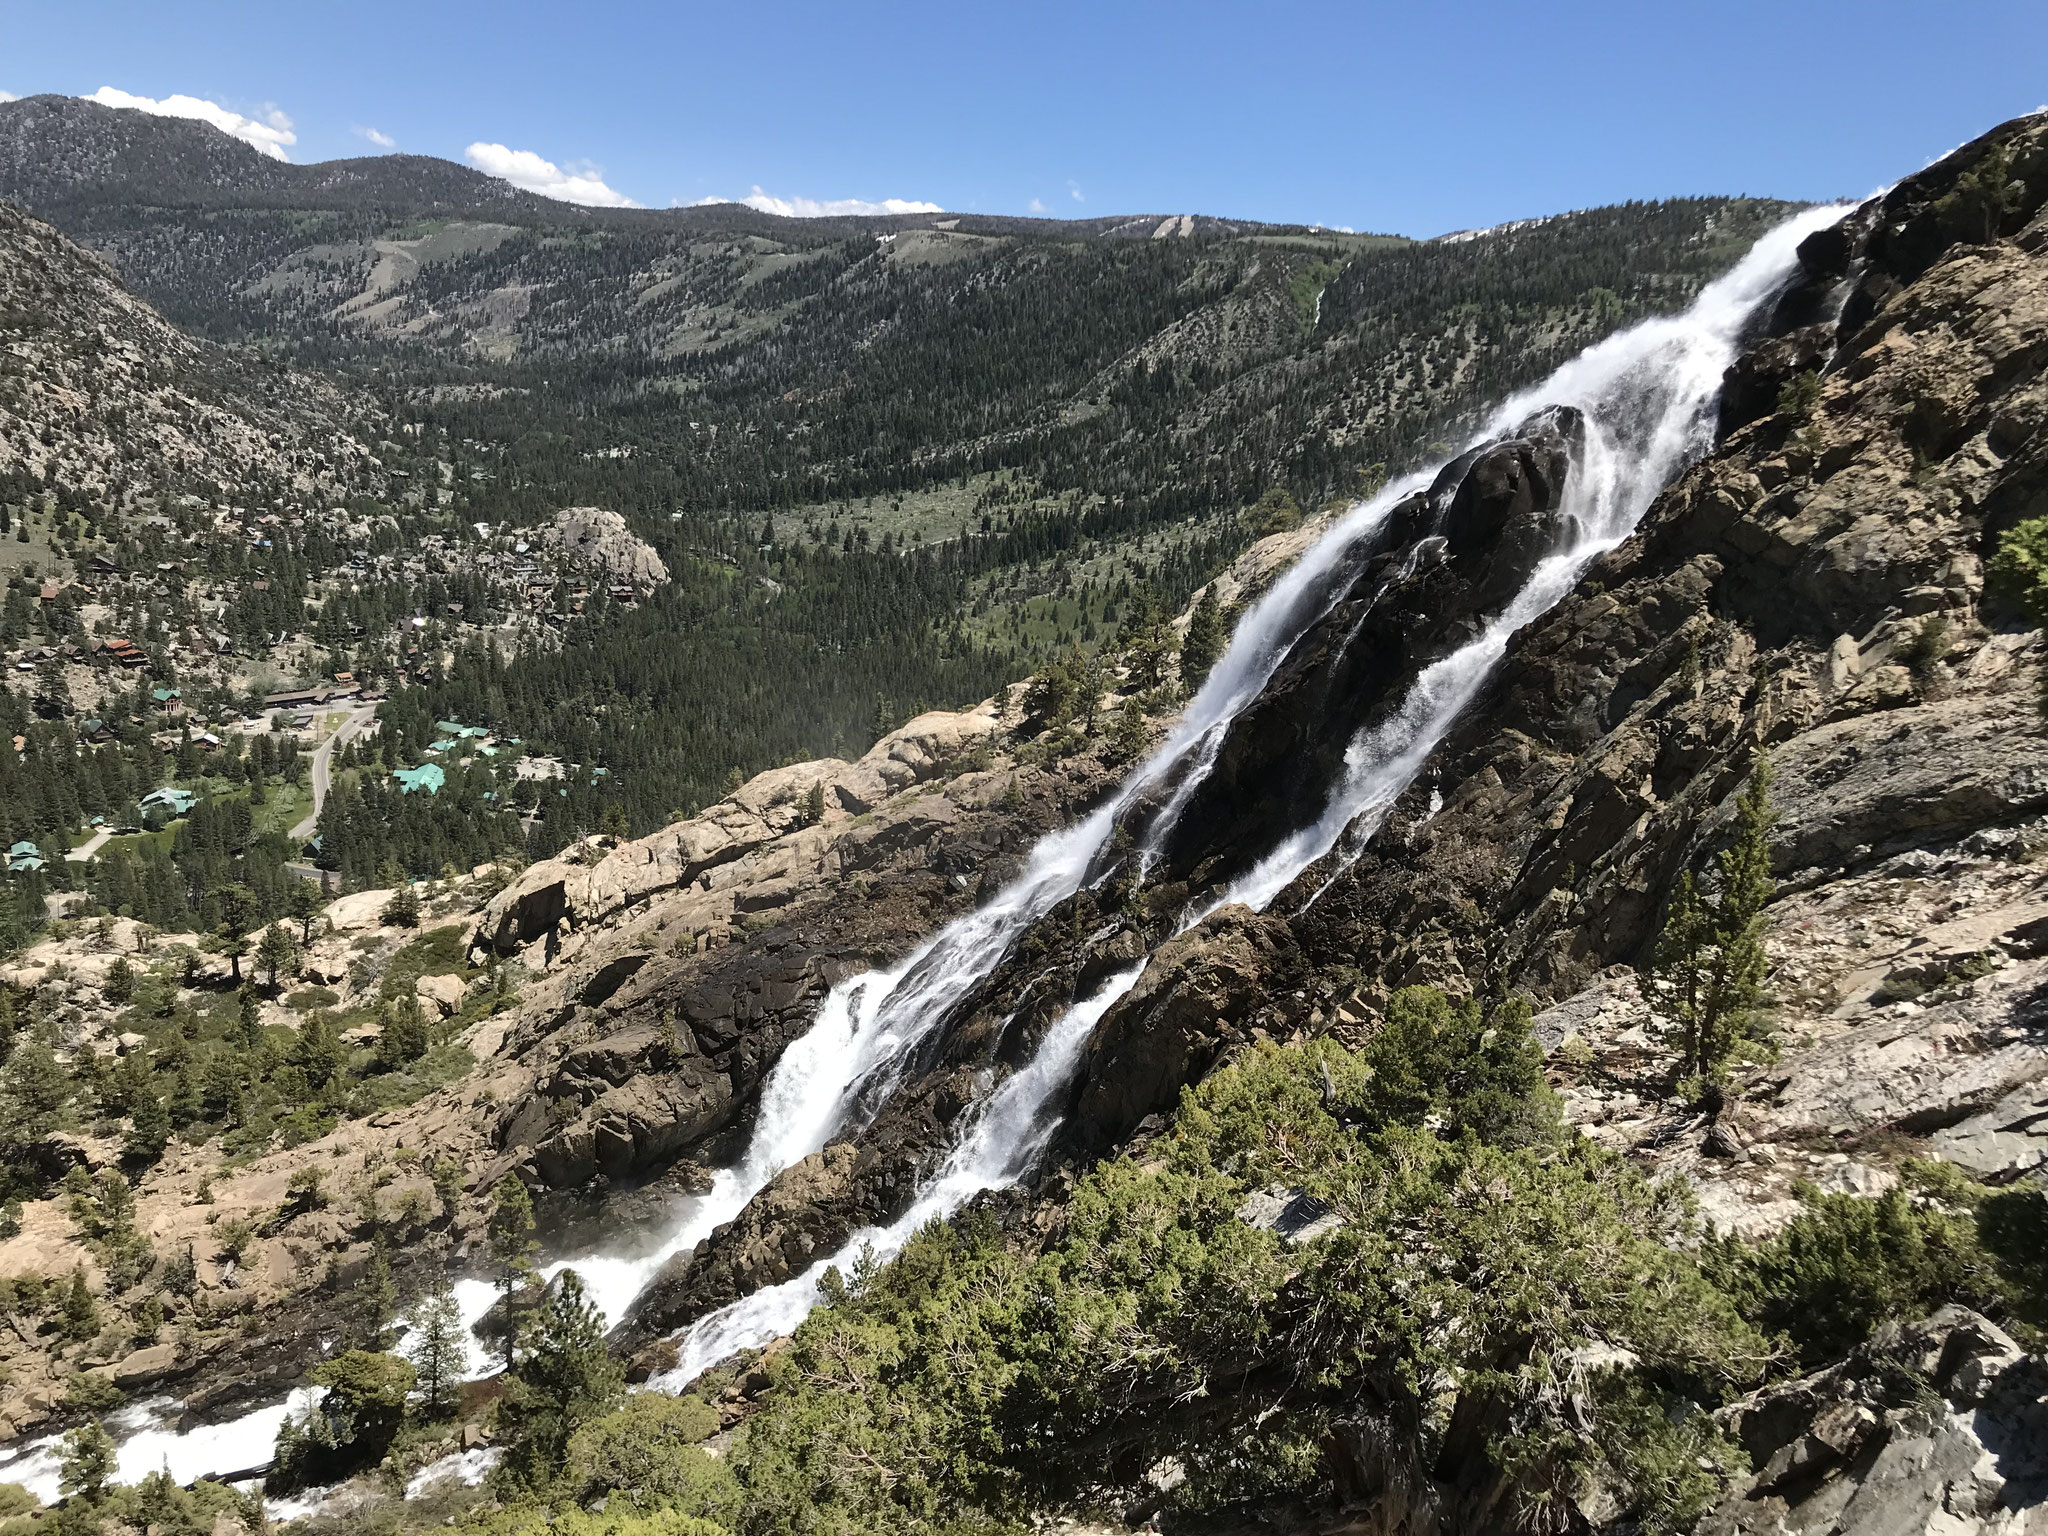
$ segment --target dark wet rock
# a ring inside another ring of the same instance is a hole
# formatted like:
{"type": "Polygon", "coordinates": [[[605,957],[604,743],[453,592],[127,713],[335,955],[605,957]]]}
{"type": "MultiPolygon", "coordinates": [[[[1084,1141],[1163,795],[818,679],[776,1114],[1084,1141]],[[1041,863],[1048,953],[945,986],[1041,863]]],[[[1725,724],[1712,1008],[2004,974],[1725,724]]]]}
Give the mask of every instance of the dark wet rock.
{"type": "Polygon", "coordinates": [[[1719,407],[1720,430],[1725,435],[1775,412],[1788,385],[1802,372],[1819,373],[1831,361],[1835,347],[1834,325],[1822,321],[1766,341],[1745,351],[1724,375],[1719,407]]]}
{"type": "Polygon", "coordinates": [[[1428,494],[1433,533],[1403,548],[1381,546],[1330,610],[1295,643],[1258,700],[1235,720],[1210,772],[1165,839],[1160,877],[1201,888],[1227,883],[1288,832],[1314,822],[1341,773],[1345,750],[1358,732],[1398,707],[1418,673],[1477,634],[1486,617],[1505,603],[1561,535],[1560,510],[1572,450],[1584,427],[1576,412],[1550,409],[1525,422],[1510,438],[1473,449],[1442,470],[1428,494]]]}
{"type": "Polygon", "coordinates": [[[1268,992],[1272,976],[1286,964],[1293,940],[1285,923],[1237,905],[1221,909],[1196,927],[1160,946],[1130,991],[1107,1012],[1090,1037],[1077,1072],[1069,1134],[1076,1146],[1096,1154],[1122,1142],[1148,1115],[1174,1107],[1183,1084],[1198,1080],[1229,1042],[1242,1038],[1237,1027],[1268,992]]]}

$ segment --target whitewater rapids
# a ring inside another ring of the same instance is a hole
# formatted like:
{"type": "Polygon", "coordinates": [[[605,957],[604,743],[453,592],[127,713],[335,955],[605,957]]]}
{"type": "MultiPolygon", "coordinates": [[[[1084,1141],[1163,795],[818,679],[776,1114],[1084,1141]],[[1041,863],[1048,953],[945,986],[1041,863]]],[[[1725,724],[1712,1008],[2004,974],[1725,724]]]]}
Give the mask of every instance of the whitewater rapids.
{"type": "MultiPolygon", "coordinates": [[[[1209,770],[1235,718],[1259,695],[1294,642],[1342,597],[1355,553],[1401,501],[1432,482],[1441,464],[1401,477],[1340,517],[1240,621],[1228,649],[1160,747],[1089,818],[1040,841],[1020,875],[982,907],[945,926],[894,967],[845,980],[823,999],[810,1029],[786,1049],[763,1085],[750,1146],[652,1247],[629,1258],[598,1252],[551,1265],[549,1275],[574,1267],[607,1317],[617,1320],[667,1259],[692,1248],[734,1217],[780,1172],[870,1119],[923,1045],[998,967],[1020,936],[1089,881],[1122,813],[1144,797],[1165,799],[1139,853],[1149,858],[1209,770]]],[[[1334,869],[1352,858],[1486,681],[1516,632],[1562,599],[1592,560],[1627,538],[1662,487],[1712,445],[1718,389],[1751,321],[1793,276],[1797,244],[1849,211],[1839,206],[1806,210],[1771,231],[1680,315],[1651,319],[1596,345],[1499,406],[1466,447],[1501,437],[1544,406],[1576,406],[1587,426],[1565,487],[1565,544],[1538,564],[1511,602],[1460,650],[1422,671],[1393,715],[1355,736],[1319,817],[1283,838],[1214,905],[1185,915],[1180,932],[1229,901],[1263,909],[1310,867],[1335,854],[1334,869]]],[[[977,1194],[1024,1177],[1058,1124],[1048,1111],[1066,1089],[1091,1031],[1142,974],[1141,962],[1074,1004],[1046,1034],[1033,1058],[976,1103],[953,1150],[896,1222],[862,1231],[804,1273],[706,1315],[677,1336],[678,1365],[650,1385],[675,1391],[734,1350],[761,1345],[794,1329],[818,1300],[818,1279],[829,1264],[847,1269],[864,1248],[886,1261],[928,1220],[949,1216],[977,1194]]],[[[272,1405],[230,1422],[175,1435],[157,1425],[151,1408],[131,1410],[121,1423],[120,1481],[133,1481],[162,1465],[184,1480],[267,1462],[284,1406],[272,1405]]],[[[22,1481],[46,1500],[56,1495],[56,1441],[51,1437],[0,1454],[0,1481],[22,1481]]],[[[473,1322],[494,1298],[490,1286],[472,1279],[456,1287],[465,1322],[473,1322]]]]}

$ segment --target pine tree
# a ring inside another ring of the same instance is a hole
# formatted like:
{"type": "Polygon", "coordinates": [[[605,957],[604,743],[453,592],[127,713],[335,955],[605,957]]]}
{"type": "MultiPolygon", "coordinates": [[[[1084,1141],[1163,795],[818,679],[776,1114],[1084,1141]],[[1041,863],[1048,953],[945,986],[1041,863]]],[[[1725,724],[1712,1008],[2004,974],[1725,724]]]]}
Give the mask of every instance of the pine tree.
{"type": "Polygon", "coordinates": [[[151,1089],[145,1086],[134,1099],[129,1110],[130,1124],[123,1138],[123,1156],[143,1164],[154,1164],[164,1154],[172,1130],[169,1112],[163,1100],[151,1089]]]}
{"type": "Polygon", "coordinates": [[[507,1296],[532,1273],[533,1256],[538,1246],[535,1240],[536,1223],[531,1198],[523,1182],[515,1175],[507,1175],[496,1187],[488,1229],[491,1256],[501,1269],[500,1288],[507,1296]]]}
{"type": "Polygon", "coordinates": [[[62,1330],[66,1338],[74,1340],[90,1339],[97,1335],[102,1325],[98,1305],[89,1286],[82,1265],[74,1268],[62,1307],[62,1330]]]}
{"type": "Polygon", "coordinates": [[[1135,761],[1143,752],[1147,741],[1146,718],[1139,696],[1134,694],[1126,698],[1118,713],[1116,725],[1112,738],[1112,750],[1117,760],[1124,762],[1135,761]]]}
{"type": "Polygon", "coordinates": [[[1679,1044],[1683,1074],[1688,1080],[1717,1077],[1751,1025],[1753,1011],[1769,969],[1763,939],[1763,910],[1776,891],[1770,872],[1768,837],[1773,817],[1768,794],[1772,768],[1760,759],[1738,804],[1734,842],[1720,857],[1720,890],[1712,902],[1702,895],[1690,871],[1683,874],[1671,901],[1650,968],[1639,978],[1643,994],[1653,1011],[1668,1019],[1679,1044]]]}
{"type": "Polygon", "coordinates": [[[409,881],[401,881],[382,910],[381,921],[385,924],[416,929],[420,922],[421,910],[418,894],[409,881]]]}
{"type": "Polygon", "coordinates": [[[249,951],[248,934],[260,915],[260,904],[252,891],[242,884],[231,884],[220,893],[220,920],[212,942],[218,952],[226,954],[231,960],[231,978],[237,986],[241,983],[240,961],[249,951]]]}
{"type": "Polygon", "coordinates": [[[623,1369],[605,1347],[605,1318],[587,1297],[579,1275],[567,1269],[554,1281],[540,1307],[520,1332],[511,1368],[508,1394],[500,1409],[499,1423],[505,1438],[505,1464],[511,1479],[532,1487],[545,1482],[561,1469],[569,1438],[579,1425],[608,1411],[623,1394],[623,1369]]]}
{"type": "Polygon", "coordinates": [[[75,1498],[90,1506],[98,1506],[104,1499],[116,1467],[116,1447],[114,1441],[95,1417],[64,1435],[59,1487],[66,1498],[75,1498]]]}
{"type": "Polygon", "coordinates": [[[73,1083],[47,1041],[38,1034],[17,1045],[0,1072],[0,1141],[19,1143],[38,1141],[62,1124],[73,1093],[73,1083]]]}
{"type": "Polygon", "coordinates": [[[468,1355],[461,1328],[460,1314],[451,1290],[444,1287],[424,1299],[414,1313],[404,1351],[417,1369],[424,1416],[436,1419],[453,1408],[455,1386],[461,1380],[468,1355]]]}
{"type": "Polygon", "coordinates": [[[375,1245],[362,1277],[355,1286],[351,1298],[351,1332],[357,1347],[373,1352],[382,1350],[396,1312],[396,1291],[386,1249],[381,1238],[375,1245]]]}
{"type": "Polygon", "coordinates": [[[234,1042],[238,1050],[248,1054],[259,1050],[264,1042],[264,1034],[261,1019],[261,1001],[252,986],[245,985],[239,990],[237,1000],[238,1006],[234,1042]]]}
{"type": "Polygon", "coordinates": [[[376,1060],[387,1069],[398,1069],[425,1056],[430,1044],[428,1027],[417,995],[407,994],[394,1003],[387,1003],[380,1011],[381,1026],[376,1049],[376,1060]]]}
{"type": "Polygon", "coordinates": [[[1213,582],[1204,592],[1192,613],[1180,650],[1180,674],[1183,685],[1191,692],[1199,689],[1222,654],[1228,638],[1213,582]]]}
{"type": "Polygon", "coordinates": [[[266,976],[266,984],[275,992],[280,973],[288,969],[297,957],[297,945],[288,929],[281,924],[273,922],[265,928],[257,947],[257,959],[266,976]]]}
{"type": "Polygon", "coordinates": [[[295,879],[291,886],[287,904],[290,916],[301,925],[300,944],[311,945],[313,921],[320,914],[322,889],[309,880],[295,879]]]}
{"type": "Polygon", "coordinates": [[[125,1006],[133,997],[136,981],[135,972],[125,956],[118,956],[109,967],[102,986],[103,995],[109,1004],[118,1007],[125,1006]]]}

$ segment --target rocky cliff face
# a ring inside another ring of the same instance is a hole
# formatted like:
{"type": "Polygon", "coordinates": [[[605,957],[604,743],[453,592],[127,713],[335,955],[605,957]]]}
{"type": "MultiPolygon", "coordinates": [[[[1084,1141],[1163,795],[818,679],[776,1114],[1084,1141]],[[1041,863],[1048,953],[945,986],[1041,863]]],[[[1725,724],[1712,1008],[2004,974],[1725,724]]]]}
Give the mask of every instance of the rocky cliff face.
{"type": "MultiPolygon", "coordinates": [[[[1090,1039],[1063,1132],[1068,1155],[1083,1159],[1125,1141],[1230,1050],[1261,1035],[1369,1031],[1391,990],[1415,982],[1531,998],[1573,1114],[1593,1135],[1692,1182],[1721,1227],[1765,1233],[1797,1211],[1796,1183],[1870,1194],[1889,1186],[1901,1154],[1945,1156],[1994,1181],[2033,1176],[2043,1164],[2048,1057],[2040,1016],[2048,883],[2031,857],[2048,839],[2048,747],[2034,703],[2041,637],[1984,591],[1983,564],[2003,529],[2048,509],[2048,126],[2033,118],[1957,152],[1801,250],[1803,273],[1729,377],[1718,447],[1667,490],[1629,541],[1598,562],[1567,600],[1517,636],[1494,680],[1351,865],[1313,868],[1262,917],[1228,909],[1163,947],[1090,1039]],[[1707,867],[1726,837],[1735,794],[1767,756],[1776,770],[1772,859],[1783,893],[1769,913],[1779,1060],[1744,1073],[1718,1111],[1691,1110],[1657,1087],[1670,1073],[1633,981],[1680,870],[1707,867]],[[2010,166],[1995,216],[1981,206],[1989,156],[2010,166]]],[[[1340,577],[1348,591],[1287,657],[1166,843],[1154,903],[1175,905],[1226,878],[1312,806],[1340,744],[1543,554],[1573,424],[1553,418],[1453,468],[1340,577]]],[[[962,1027],[927,1077],[909,1082],[872,1122],[777,1181],[645,1298],[627,1336],[644,1341],[755,1285],[785,1278],[863,1223],[893,1215],[945,1136],[943,1083],[1004,1060],[1003,1031],[962,1027]]],[[[1092,892],[1062,907],[1031,936],[1032,975],[1063,997],[1114,967],[1146,923],[1092,892]]],[[[982,991],[973,1018],[1001,1018],[1031,990],[1007,965],[982,991]]],[[[1861,1488],[1876,1472],[1847,1456],[1832,1476],[1861,1488]]]]}
{"type": "Polygon", "coordinates": [[[1753,1469],[1696,1528],[1700,1536],[1734,1536],[1768,1532],[1778,1536],[1875,1536],[1882,1532],[1932,1531],[2018,1533],[2039,1528],[2040,1508],[2048,1499],[2048,1372],[1997,1327],[1967,1309],[1952,1307],[1913,1327],[1890,1326],[1846,1361],[1808,1378],[1752,1397],[1725,1414],[1753,1469]]]}
{"type": "MultiPolygon", "coordinates": [[[[1438,754],[1358,865],[1293,928],[1312,957],[1360,956],[1366,1013],[1381,989],[1418,978],[1462,988],[1508,987],[1560,1003],[1552,1025],[1602,1046],[1641,1048],[1640,1009],[1603,971],[1640,960],[1679,870],[1700,867],[1725,834],[1733,793],[1766,755],[1775,766],[1773,864],[1786,892],[1771,912],[1778,1024],[1792,1049],[1724,1114],[1751,1145],[1723,1215],[1747,1225],[1746,1208],[1783,1211],[1792,1155],[1765,1172],[1771,1149],[1817,1134],[1839,1151],[1891,1131],[1985,1147],[1983,1170],[2010,1177],[2041,1162],[2012,1139],[2048,1062],[2038,1039],[2036,904],[2046,892],[2029,862],[2048,803],[2048,746],[2033,704],[2039,637],[1983,590],[1983,563],[2005,527],[2048,508],[2048,222],[2048,130],[2035,118],[1960,151],[1801,250],[1813,290],[1852,285],[1839,321],[1763,340],[1737,368],[1720,447],[1661,497],[1634,538],[1596,565],[1574,595],[1518,637],[1490,695],[1438,754]],[[2017,193],[1989,229],[1964,180],[1996,148],[2009,152],[2017,193]],[[1784,385],[1820,364],[1817,393],[1784,385]]],[[[1631,1145],[1668,1145],[1681,1126],[1613,1087],[1586,1087],[1586,1111],[1631,1145]]],[[[1728,1166],[1710,1159],[1695,1175],[1718,1187],[1728,1166]]]]}
{"type": "Polygon", "coordinates": [[[1583,425],[1571,410],[1547,410],[1498,442],[1470,451],[1445,467],[1431,486],[1392,509],[1378,535],[1357,551],[1342,597],[1293,646],[1255,703],[1236,718],[1212,769],[1178,817],[1162,849],[1159,872],[1195,892],[1227,884],[1291,830],[1317,818],[1354,737],[1398,707],[1417,674],[1473,637],[1480,616],[1499,610],[1559,541],[1564,484],[1583,425]]]}

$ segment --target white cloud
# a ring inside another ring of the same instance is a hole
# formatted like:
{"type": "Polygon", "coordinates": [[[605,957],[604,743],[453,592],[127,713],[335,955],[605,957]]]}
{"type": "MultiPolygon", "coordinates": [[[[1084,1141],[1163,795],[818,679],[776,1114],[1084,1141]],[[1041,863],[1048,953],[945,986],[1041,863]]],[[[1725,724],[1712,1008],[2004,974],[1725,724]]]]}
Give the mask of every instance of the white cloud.
{"type": "Polygon", "coordinates": [[[0,102],[4,102],[13,101],[19,99],[15,94],[4,90],[0,90],[0,102]]]}
{"type": "Polygon", "coordinates": [[[261,119],[246,117],[208,100],[177,94],[159,100],[133,94],[110,86],[103,86],[86,98],[107,107],[142,111],[149,114],[204,121],[279,161],[289,161],[286,149],[297,142],[291,118],[273,106],[261,119]]]}
{"type": "Polygon", "coordinates": [[[874,201],[855,199],[822,200],[800,197],[786,199],[768,194],[757,184],[749,196],[736,200],[713,196],[699,198],[687,206],[709,206],[737,202],[761,212],[791,218],[905,215],[943,212],[942,206],[936,203],[890,198],[874,201]]]}
{"type": "Polygon", "coordinates": [[[1085,202],[1085,196],[1077,182],[1070,180],[1068,186],[1071,198],[1077,202],[1085,202]]]}
{"type": "Polygon", "coordinates": [[[597,167],[590,166],[563,168],[531,151],[510,149],[506,145],[479,141],[468,146],[464,155],[474,167],[525,190],[558,200],[586,206],[627,208],[641,205],[605,184],[597,167]]]}
{"type": "Polygon", "coordinates": [[[389,150],[398,147],[395,138],[373,127],[359,126],[352,130],[359,136],[378,148],[389,150]]]}
{"type": "Polygon", "coordinates": [[[1040,198],[1034,197],[1029,201],[1028,211],[1034,214],[1048,214],[1049,208],[1040,198]]]}

